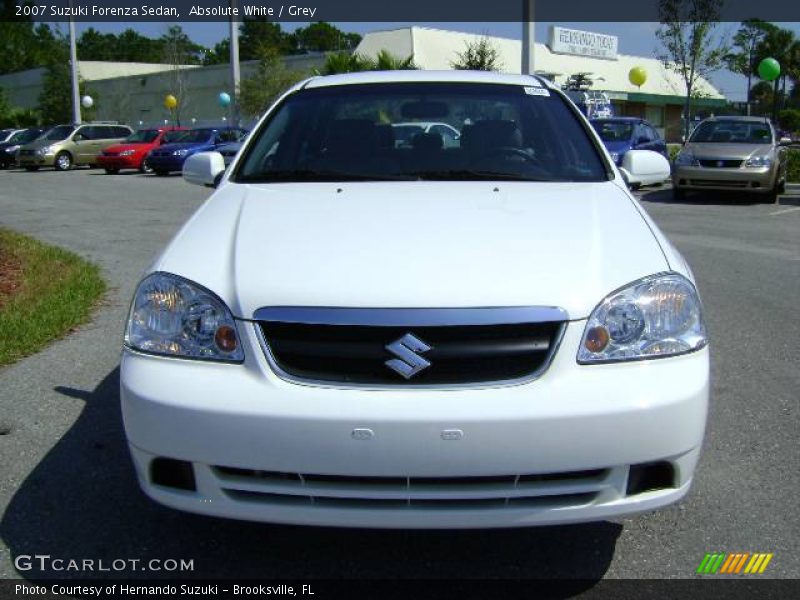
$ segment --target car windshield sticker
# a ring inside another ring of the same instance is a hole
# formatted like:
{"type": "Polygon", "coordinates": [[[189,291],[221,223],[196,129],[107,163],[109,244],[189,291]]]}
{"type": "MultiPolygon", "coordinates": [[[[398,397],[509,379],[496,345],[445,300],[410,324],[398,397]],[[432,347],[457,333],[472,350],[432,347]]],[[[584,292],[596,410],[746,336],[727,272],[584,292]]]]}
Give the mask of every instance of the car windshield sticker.
{"type": "Polygon", "coordinates": [[[550,95],[548,90],[543,88],[526,86],[524,89],[525,93],[529,95],[546,96],[550,95]]]}

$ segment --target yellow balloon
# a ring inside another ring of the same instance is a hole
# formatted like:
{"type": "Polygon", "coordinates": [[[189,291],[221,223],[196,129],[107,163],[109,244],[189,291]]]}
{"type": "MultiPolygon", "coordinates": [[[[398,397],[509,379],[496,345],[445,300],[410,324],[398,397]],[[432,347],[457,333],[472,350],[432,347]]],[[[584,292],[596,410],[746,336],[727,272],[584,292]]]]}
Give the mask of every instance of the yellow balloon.
{"type": "Polygon", "coordinates": [[[646,70],[642,67],[636,67],[632,68],[629,72],[629,81],[634,85],[640,87],[645,83],[647,78],[647,74],[646,70]]]}
{"type": "Polygon", "coordinates": [[[172,109],[176,108],[178,101],[177,99],[174,95],[170,94],[165,97],[164,104],[166,108],[171,110],[172,109]]]}

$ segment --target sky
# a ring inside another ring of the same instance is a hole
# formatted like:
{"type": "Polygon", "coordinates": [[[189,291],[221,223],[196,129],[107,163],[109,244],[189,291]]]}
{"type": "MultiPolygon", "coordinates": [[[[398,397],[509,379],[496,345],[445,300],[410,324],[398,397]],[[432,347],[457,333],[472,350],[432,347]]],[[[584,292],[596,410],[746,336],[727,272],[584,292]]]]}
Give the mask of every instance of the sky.
{"type": "MultiPolygon", "coordinates": [[[[555,25],[613,35],[619,38],[618,52],[625,54],[653,57],[659,45],[655,35],[659,23],[634,22],[618,23],[603,23],[599,22],[585,23],[577,22],[565,23],[537,22],[536,27],[536,42],[547,42],[549,26],[555,25]]],[[[430,23],[419,22],[389,23],[362,22],[356,23],[336,22],[332,23],[343,31],[364,34],[371,31],[404,27],[415,25],[520,39],[522,34],[521,23],[482,23],[464,22],[430,23]]],[[[228,22],[186,22],[181,24],[184,30],[195,42],[211,48],[222,39],[228,36],[229,26],[228,22]]],[[[170,24],[166,23],[77,23],[77,33],[91,27],[103,32],[118,33],[131,26],[144,35],[157,37],[165,33],[170,24]]],[[[712,82],[730,101],[743,101],[746,97],[746,82],[744,77],[723,70],[715,73],[710,77],[712,82]]],[[[738,23],[721,23],[718,28],[719,35],[730,37],[737,31],[738,23]]],[[[782,27],[793,30],[800,39],[800,23],[776,23],[782,27]]],[[[280,23],[285,30],[290,31],[307,23],[280,23]]]]}

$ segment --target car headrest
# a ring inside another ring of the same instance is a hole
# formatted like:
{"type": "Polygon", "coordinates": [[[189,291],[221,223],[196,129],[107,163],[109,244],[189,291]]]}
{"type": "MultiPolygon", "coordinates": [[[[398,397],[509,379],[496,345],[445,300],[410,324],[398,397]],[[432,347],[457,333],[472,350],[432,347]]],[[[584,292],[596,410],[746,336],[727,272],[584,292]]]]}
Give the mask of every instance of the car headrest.
{"type": "Polygon", "coordinates": [[[436,151],[443,148],[443,140],[441,135],[434,133],[419,133],[414,135],[411,141],[412,147],[416,150],[430,152],[436,151]]]}
{"type": "Polygon", "coordinates": [[[331,122],[325,140],[324,146],[328,154],[354,154],[361,155],[368,154],[374,151],[376,143],[376,128],[374,123],[367,119],[340,119],[331,122]]]}
{"type": "Polygon", "coordinates": [[[475,122],[468,132],[462,135],[462,145],[472,149],[480,149],[504,147],[522,147],[522,135],[518,127],[513,120],[483,120],[475,122]]]}
{"type": "Polygon", "coordinates": [[[394,128],[389,124],[380,124],[375,126],[375,135],[377,146],[382,149],[390,149],[394,148],[395,142],[394,128]]]}

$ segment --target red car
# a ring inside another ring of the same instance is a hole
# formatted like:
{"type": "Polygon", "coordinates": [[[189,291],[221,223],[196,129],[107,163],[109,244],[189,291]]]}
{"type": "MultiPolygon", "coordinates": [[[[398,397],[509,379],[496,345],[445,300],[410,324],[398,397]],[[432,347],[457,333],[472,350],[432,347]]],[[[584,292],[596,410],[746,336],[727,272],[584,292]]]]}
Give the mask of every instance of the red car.
{"type": "Polygon", "coordinates": [[[109,174],[117,174],[122,169],[136,169],[143,173],[149,170],[145,165],[144,159],[151,150],[166,143],[174,143],[185,132],[187,128],[170,126],[150,129],[140,129],[120,143],[109,146],[102,151],[97,160],[97,164],[109,174]]]}

